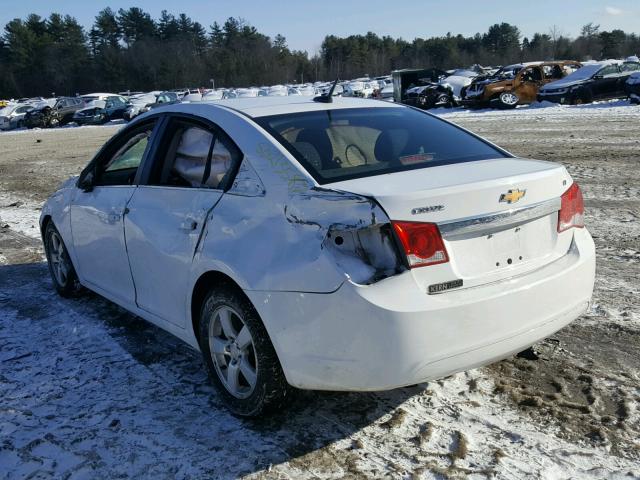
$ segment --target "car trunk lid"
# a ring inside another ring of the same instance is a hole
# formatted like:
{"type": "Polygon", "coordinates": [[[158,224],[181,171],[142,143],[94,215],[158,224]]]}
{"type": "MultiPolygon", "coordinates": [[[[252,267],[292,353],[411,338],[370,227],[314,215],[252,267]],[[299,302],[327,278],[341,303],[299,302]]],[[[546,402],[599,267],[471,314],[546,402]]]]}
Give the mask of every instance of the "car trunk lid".
{"type": "Polygon", "coordinates": [[[350,180],[332,184],[327,186],[375,198],[392,221],[437,223],[442,235],[450,262],[412,269],[412,273],[426,291],[430,285],[455,281],[455,287],[471,287],[502,280],[535,270],[561,257],[570,249],[572,232],[557,233],[557,224],[560,196],[573,182],[563,166],[547,162],[510,158],[501,158],[433,167],[350,180]]]}

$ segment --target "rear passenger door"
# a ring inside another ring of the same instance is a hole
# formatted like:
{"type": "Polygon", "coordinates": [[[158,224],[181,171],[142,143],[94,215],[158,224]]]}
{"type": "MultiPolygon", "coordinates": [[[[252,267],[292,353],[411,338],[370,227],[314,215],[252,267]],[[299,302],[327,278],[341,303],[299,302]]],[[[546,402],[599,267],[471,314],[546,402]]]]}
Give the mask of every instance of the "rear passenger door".
{"type": "Polygon", "coordinates": [[[181,116],[170,116],[162,138],[152,154],[153,163],[149,171],[144,174],[149,178],[137,188],[128,205],[128,212],[125,222],[125,232],[129,261],[136,291],[136,303],[138,307],[158,317],[181,327],[185,326],[187,307],[186,300],[192,262],[210,213],[223,195],[224,189],[228,186],[240,160],[240,152],[226,135],[214,126],[181,116]]]}

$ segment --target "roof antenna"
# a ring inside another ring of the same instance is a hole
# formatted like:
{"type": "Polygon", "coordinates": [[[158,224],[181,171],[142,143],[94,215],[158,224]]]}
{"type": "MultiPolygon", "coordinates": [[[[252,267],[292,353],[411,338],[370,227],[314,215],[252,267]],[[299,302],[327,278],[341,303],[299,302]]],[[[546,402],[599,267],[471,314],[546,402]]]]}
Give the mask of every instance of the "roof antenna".
{"type": "Polygon", "coordinates": [[[336,79],[327,93],[313,98],[313,101],[323,103],[332,103],[333,101],[332,96],[333,98],[333,93],[337,84],[339,79],[337,77],[336,79]]]}

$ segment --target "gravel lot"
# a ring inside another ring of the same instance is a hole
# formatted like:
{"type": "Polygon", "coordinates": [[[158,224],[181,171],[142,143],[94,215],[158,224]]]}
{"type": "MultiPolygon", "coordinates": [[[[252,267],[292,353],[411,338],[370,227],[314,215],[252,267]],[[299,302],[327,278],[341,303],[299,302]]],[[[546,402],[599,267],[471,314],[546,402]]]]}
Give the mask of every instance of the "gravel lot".
{"type": "Polygon", "coordinates": [[[53,294],[38,238],[37,219],[40,205],[62,180],[80,171],[93,153],[119,126],[69,128],[0,134],[0,434],[0,471],[5,478],[99,478],[132,476],[162,478],[319,478],[363,477],[420,478],[640,478],[640,194],[640,108],[619,102],[585,107],[524,108],[506,112],[441,112],[444,116],[519,155],[563,163],[583,188],[587,212],[586,220],[598,248],[597,280],[592,311],[536,347],[538,360],[515,358],[438,381],[384,393],[348,394],[301,392],[289,410],[258,421],[239,420],[225,412],[208,384],[198,355],[169,335],[93,294],[67,301],[53,294]]]}

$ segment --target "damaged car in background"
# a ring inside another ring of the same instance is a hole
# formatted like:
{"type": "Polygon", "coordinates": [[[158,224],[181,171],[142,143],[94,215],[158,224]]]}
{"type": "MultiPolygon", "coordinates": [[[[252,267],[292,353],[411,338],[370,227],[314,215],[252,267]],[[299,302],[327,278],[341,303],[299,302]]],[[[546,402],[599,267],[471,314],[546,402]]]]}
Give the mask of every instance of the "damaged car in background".
{"type": "Polygon", "coordinates": [[[406,90],[403,96],[404,99],[402,103],[424,109],[443,107],[447,108],[457,106],[461,99],[461,93],[463,88],[471,84],[473,78],[477,77],[477,73],[467,70],[456,70],[447,75],[441,75],[437,81],[433,81],[428,78],[419,79],[420,86],[413,87],[406,90]]]}
{"type": "Polygon", "coordinates": [[[25,127],[24,118],[27,112],[32,109],[35,105],[18,103],[19,104],[10,104],[0,109],[0,130],[10,130],[25,127]]]}
{"type": "Polygon", "coordinates": [[[152,109],[163,105],[177,103],[180,101],[177,92],[167,91],[154,93],[144,94],[129,98],[129,103],[123,115],[124,120],[130,121],[138,115],[145,113],[152,109]]]}
{"type": "Polygon", "coordinates": [[[100,99],[93,99],[88,102],[85,107],[75,112],[72,120],[79,125],[96,124],[103,124],[116,119],[122,119],[129,105],[127,101],[124,97],[117,95],[113,95],[100,99]]]}
{"type": "Polygon", "coordinates": [[[27,112],[24,119],[25,126],[29,128],[43,128],[54,127],[64,125],[72,121],[75,113],[79,110],[85,107],[83,99],[79,97],[56,97],[42,103],[27,112]]]}
{"type": "Polygon", "coordinates": [[[507,109],[534,102],[540,88],[546,84],[563,78],[581,68],[581,63],[574,61],[555,61],[551,62],[533,62],[506,66],[489,76],[480,76],[474,79],[469,86],[463,89],[461,105],[473,108],[489,107],[507,109]]]}
{"type": "Polygon", "coordinates": [[[505,358],[556,332],[587,310],[594,286],[595,246],[585,225],[581,190],[561,164],[519,158],[453,124],[422,111],[394,103],[334,97],[330,93],[307,101],[298,97],[249,98],[207,103],[175,104],[138,116],[105,144],[78,177],[68,180],[43,206],[40,224],[53,286],[63,296],[79,294],[82,285],[168,331],[200,351],[210,377],[225,404],[238,415],[252,416],[285,405],[294,389],[373,391],[412,385],[505,358]]]}

